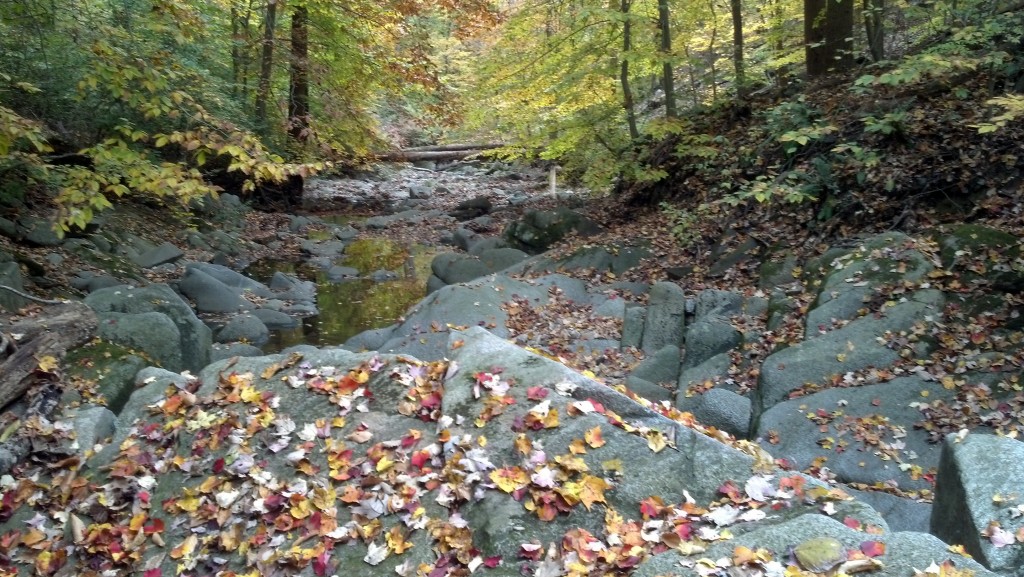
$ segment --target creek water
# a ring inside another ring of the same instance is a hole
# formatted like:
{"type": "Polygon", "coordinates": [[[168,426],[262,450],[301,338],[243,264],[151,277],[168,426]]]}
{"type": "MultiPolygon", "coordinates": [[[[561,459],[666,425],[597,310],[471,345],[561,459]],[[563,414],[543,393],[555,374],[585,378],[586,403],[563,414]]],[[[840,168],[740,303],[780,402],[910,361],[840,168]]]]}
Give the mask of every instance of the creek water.
{"type": "Polygon", "coordinates": [[[336,282],[328,279],[325,271],[301,262],[265,259],[252,264],[246,271],[247,276],[266,283],[276,272],[285,272],[316,283],[318,315],[304,318],[297,328],[286,330],[272,331],[270,341],[262,347],[265,352],[272,353],[297,344],[310,344],[316,346],[329,346],[340,345],[353,336],[368,329],[385,327],[393,323],[413,305],[425,296],[431,261],[437,252],[434,248],[420,245],[406,246],[384,238],[354,240],[334,264],[351,267],[359,271],[361,278],[336,282]],[[398,276],[392,280],[374,281],[367,277],[376,271],[392,271],[398,276]]]}

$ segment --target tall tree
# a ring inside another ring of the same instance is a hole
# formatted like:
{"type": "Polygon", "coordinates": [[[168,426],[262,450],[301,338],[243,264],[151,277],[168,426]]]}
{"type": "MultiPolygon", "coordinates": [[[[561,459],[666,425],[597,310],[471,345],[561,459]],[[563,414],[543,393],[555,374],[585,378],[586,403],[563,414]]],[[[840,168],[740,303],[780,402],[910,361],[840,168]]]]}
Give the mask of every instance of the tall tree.
{"type": "Polygon", "coordinates": [[[744,57],[743,19],[742,8],[742,0],[730,0],[731,15],[733,28],[733,58],[735,73],[735,83],[737,96],[738,100],[745,100],[747,96],[747,92],[744,57]]]}
{"type": "Polygon", "coordinates": [[[631,0],[621,0],[620,9],[622,14],[623,30],[623,52],[620,65],[620,81],[623,92],[623,105],[626,115],[630,138],[636,141],[639,137],[639,131],[637,125],[634,100],[630,84],[629,61],[631,56],[632,30],[630,14],[631,0]]]}
{"type": "Polygon", "coordinates": [[[291,36],[290,85],[288,107],[288,133],[296,142],[308,141],[310,124],[309,66],[308,51],[309,44],[308,9],[304,4],[299,4],[292,11],[291,36]]]}
{"type": "Polygon", "coordinates": [[[830,71],[840,71],[849,69],[853,64],[852,40],[853,36],[853,0],[804,0],[804,18],[806,65],[808,76],[812,77],[822,75],[830,71]]]}
{"type": "Polygon", "coordinates": [[[240,8],[237,2],[232,2],[230,9],[231,35],[231,60],[232,66],[231,93],[234,98],[239,98],[243,101],[247,101],[249,96],[248,86],[249,78],[249,66],[251,62],[250,50],[252,46],[251,27],[254,0],[246,0],[244,8],[240,8]]]}
{"type": "Polygon", "coordinates": [[[670,15],[669,0],[658,0],[658,11],[660,39],[660,49],[662,61],[662,89],[664,93],[666,116],[672,118],[677,117],[674,83],[674,70],[672,54],[671,20],[670,15]]]}
{"type": "Polygon", "coordinates": [[[270,96],[273,68],[274,34],[276,23],[277,0],[268,0],[265,12],[264,25],[264,31],[260,63],[260,75],[257,89],[254,114],[256,123],[261,130],[266,131],[267,127],[267,107],[270,96]]]}
{"type": "Polygon", "coordinates": [[[884,41],[884,22],[883,18],[885,10],[885,0],[863,0],[863,17],[868,47],[873,61],[878,62],[885,58],[884,41]]]}

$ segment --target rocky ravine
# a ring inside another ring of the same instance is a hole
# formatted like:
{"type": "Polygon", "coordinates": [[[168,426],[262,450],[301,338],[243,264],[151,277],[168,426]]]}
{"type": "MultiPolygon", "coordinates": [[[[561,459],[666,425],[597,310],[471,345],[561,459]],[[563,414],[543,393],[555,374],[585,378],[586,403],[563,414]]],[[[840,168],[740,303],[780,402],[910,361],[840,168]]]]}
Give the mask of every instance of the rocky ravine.
{"type": "MultiPolygon", "coordinates": [[[[136,353],[93,377],[101,385],[66,392],[56,413],[25,418],[6,435],[31,440],[30,455],[4,475],[0,550],[9,573],[190,575],[491,574],[789,575],[866,572],[873,575],[1021,575],[1024,556],[1019,482],[1024,445],[1006,436],[1020,428],[1020,291],[1024,283],[1017,239],[977,225],[913,236],[890,232],[833,248],[810,261],[739,238],[723,239],[717,264],[723,271],[760,262],[759,286],[743,292],[690,288],[685,280],[627,281],[655,250],[646,241],[608,241],[527,257],[567,230],[594,231],[593,223],[564,209],[519,214],[509,224],[403,205],[384,221],[390,235],[428,227],[461,246],[455,255],[435,258],[433,292],[394,325],[360,335],[339,348],[298,347],[269,357],[241,343],[210,365],[212,330],[193,313],[215,292],[236,303],[223,312],[238,320],[313,302],[307,286],[285,275],[267,287],[209,262],[165,267],[169,284],[94,287],[86,300],[100,319],[100,334],[136,353]],[[501,238],[472,229],[512,231],[501,238]],[[492,259],[498,249],[513,262],[492,259]]],[[[316,226],[332,233],[305,240],[306,253],[344,251],[348,227],[316,226]]],[[[55,375],[52,364],[39,358],[38,374],[55,375]]],[[[22,269],[6,267],[10,284],[22,269]]],[[[268,234],[266,244],[293,240],[268,234]]]]}

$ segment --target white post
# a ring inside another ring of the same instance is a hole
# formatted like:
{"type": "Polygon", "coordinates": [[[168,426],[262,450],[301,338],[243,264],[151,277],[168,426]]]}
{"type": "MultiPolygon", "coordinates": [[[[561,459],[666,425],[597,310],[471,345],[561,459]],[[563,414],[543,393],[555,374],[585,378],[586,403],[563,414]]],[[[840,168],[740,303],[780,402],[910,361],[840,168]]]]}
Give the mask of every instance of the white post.
{"type": "Polygon", "coordinates": [[[557,165],[552,164],[549,169],[549,192],[553,195],[557,192],[556,182],[556,177],[558,169],[557,165]]]}

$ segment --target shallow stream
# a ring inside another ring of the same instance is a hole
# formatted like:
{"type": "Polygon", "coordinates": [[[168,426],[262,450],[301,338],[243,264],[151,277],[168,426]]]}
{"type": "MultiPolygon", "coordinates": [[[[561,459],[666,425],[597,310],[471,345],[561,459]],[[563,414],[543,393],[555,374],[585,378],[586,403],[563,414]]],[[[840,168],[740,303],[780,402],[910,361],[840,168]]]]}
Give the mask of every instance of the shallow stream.
{"type": "Polygon", "coordinates": [[[352,336],[369,329],[385,327],[395,322],[407,309],[425,296],[431,261],[436,253],[436,249],[420,245],[404,246],[388,239],[373,238],[356,240],[347,247],[344,255],[333,264],[357,268],[361,278],[337,282],[329,280],[325,271],[299,262],[264,259],[251,265],[245,272],[249,277],[267,283],[275,272],[286,272],[316,283],[319,315],[304,318],[299,326],[291,330],[272,331],[270,341],[262,347],[265,352],[274,352],[298,344],[310,344],[316,346],[330,346],[342,344],[352,336]],[[394,280],[373,281],[369,276],[383,270],[395,272],[394,280]]]}

